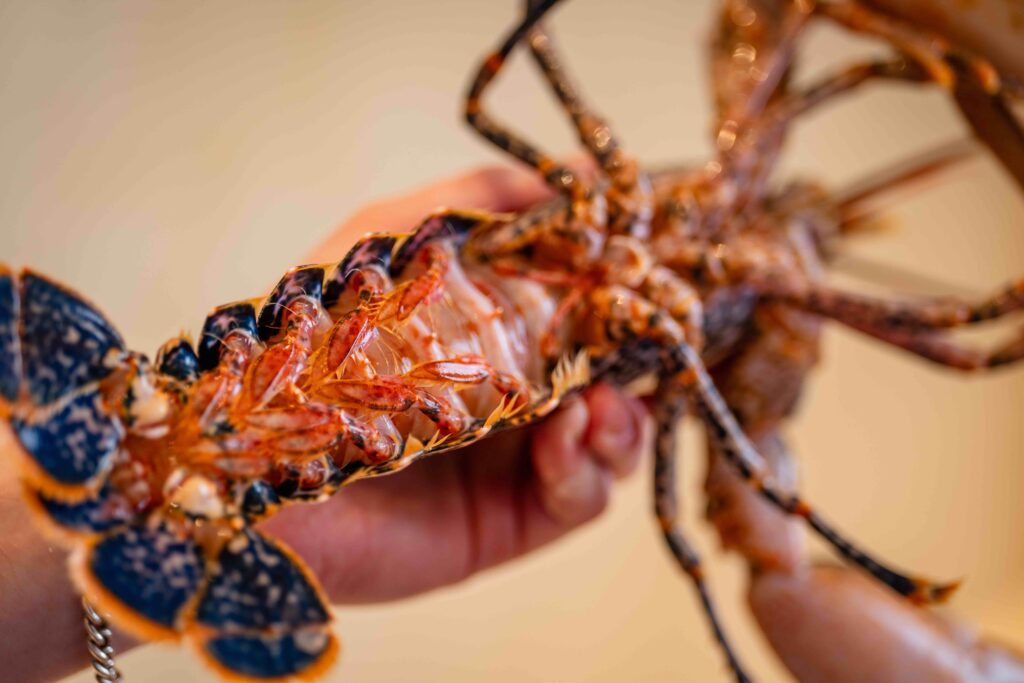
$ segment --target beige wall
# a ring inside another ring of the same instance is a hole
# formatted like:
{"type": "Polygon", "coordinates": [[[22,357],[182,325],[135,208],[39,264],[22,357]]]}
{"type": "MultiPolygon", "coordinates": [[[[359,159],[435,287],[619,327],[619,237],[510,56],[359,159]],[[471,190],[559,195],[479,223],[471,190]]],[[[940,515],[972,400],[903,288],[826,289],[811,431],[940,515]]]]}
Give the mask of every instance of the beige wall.
{"type": "MultiPolygon", "coordinates": [[[[183,327],[195,331],[211,305],[263,292],[338,222],[361,204],[474,165],[502,160],[460,125],[457,102],[471,65],[512,17],[516,3],[449,0],[442,2],[23,2],[0,5],[0,258],[15,265],[30,264],[76,286],[101,303],[135,347],[150,350],[183,327]]],[[[1024,644],[1024,456],[1024,373],[969,380],[933,369],[840,330],[826,339],[825,358],[792,434],[805,466],[806,494],[867,545],[901,565],[968,580],[951,607],[997,634],[1024,644]]],[[[398,604],[338,610],[345,655],[333,681],[525,681],[722,680],[720,661],[687,588],[665,556],[649,514],[648,477],[642,474],[619,489],[608,515],[567,542],[463,585],[398,604]]],[[[579,0],[559,13],[556,25],[582,81],[633,150],[650,163],[700,157],[707,152],[708,111],[702,50],[711,10],[710,2],[651,0],[631,9],[610,0],[579,0]]],[[[1024,202],[987,159],[937,190],[923,191],[893,207],[901,229],[864,241],[856,250],[881,261],[906,265],[949,283],[948,291],[983,292],[1024,269],[1024,202]]],[[[839,185],[961,130],[941,94],[877,88],[805,126],[786,164],[839,185]]],[[[505,116],[560,153],[571,151],[571,137],[531,73],[519,63],[495,94],[505,116]]],[[[741,605],[742,568],[734,559],[714,556],[711,581],[739,645],[762,682],[788,680],[754,633],[741,605]]],[[[192,659],[175,649],[152,646],[122,659],[132,681],[211,680],[192,659]]],[[[865,49],[833,34],[817,34],[806,50],[816,70],[865,49]]],[[[713,540],[698,521],[698,457],[688,459],[687,510],[706,554],[715,556],[713,540]]]]}

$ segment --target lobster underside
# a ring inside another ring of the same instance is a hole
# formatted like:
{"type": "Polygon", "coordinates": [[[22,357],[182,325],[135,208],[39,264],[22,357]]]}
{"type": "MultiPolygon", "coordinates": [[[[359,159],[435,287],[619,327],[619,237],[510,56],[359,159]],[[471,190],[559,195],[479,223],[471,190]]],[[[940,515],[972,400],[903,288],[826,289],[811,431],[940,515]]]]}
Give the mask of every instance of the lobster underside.
{"type": "Polygon", "coordinates": [[[117,332],[96,308],[73,292],[31,271],[0,274],[0,376],[5,413],[21,446],[27,498],[63,540],[76,547],[72,571],[81,592],[135,635],[149,639],[191,637],[206,660],[227,675],[260,678],[315,674],[333,660],[338,648],[330,629],[328,606],[312,575],[288,549],[251,527],[285,502],[322,500],[349,482],[402,469],[421,457],[470,443],[493,431],[533,421],[553,410],[566,393],[589,382],[589,366],[585,353],[555,364],[550,373],[528,349],[555,302],[544,286],[526,282],[509,287],[479,270],[475,282],[454,254],[459,235],[483,222],[482,216],[439,214],[401,241],[391,236],[368,236],[329,275],[318,265],[290,271],[258,309],[250,301],[218,307],[207,319],[196,352],[186,338],[173,339],[161,349],[154,364],[126,348],[117,332]]]}
{"type": "MultiPolygon", "coordinates": [[[[994,320],[1024,309],[1024,280],[980,301],[885,301],[833,289],[820,276],[835,242],[868,220],[860,204],[890,181],[851,197],[832,197],[812,183],[771,186],[769,178],[789,124],[818,104],[874,78],[967,85],[999,116],[1007,102],[983,62],[940,50],[916,33],[900,30],[853,2],[767,6],[742,26],[723,19],[715,54],[719,160],[705,167],[647,175],[618,146],[607,125],[579,100],[539,22],[558,0],[535,0],[496,52],[485,59],[466,97],[466,118],[484,137],[536,169],[562,196],[518,216],[439,210],[410,233],[368,235],[337,264],[300,266],[285,275],[267,297],[220,306],[207,317],[195,347],[185,336],[169,340],[153,359],[127,349],[118,332],[90,302],[35,272],[0,269],[0,411],[18,440],[26,498],[52,531],[73,549],[72,572],[83,595],[143,639],[189,638],[206,661],[226,677],[260,680],[316,677],[339,652],[325,598],[310,572],[292,552],[254,527],[286,503],[323,500],[348,483],[399,471],[424,457],[463,446],[499,430],[528,424],[552,412],[567,394],[598,379],[622,385],[656,373],[655,508],[670,551],[691,580],[737,680],[748,680],[717,619],[699,559],[676,521],[674,463],[676,424],[689,412],[703,423],[717,457],[776,509],[803,521],[842,555],[903,596],[922,603],[943,600],[956,585],[933,583],[894,571],[847,540],[801,497],[773,478],[749,433],[773,449],[775,429],[794,410],[805,376],[817,359],[820,318],[829,318],[943,366],[982,371],[1024,359],[1021,334],[990,351],[964,346],[947,334],[949,328],[994,320]],[[593,183],[550,159],[490,118],[480,99],[514,47],[525,41],[601,171],[593,183]],[[791,87],[792,42],[814,14],[887,40],[914,59],[855,66],[804,90],[791,87]]],[[[902,180],[935,170],[963,156],[962,150],[919,162],[902,180]]]]}

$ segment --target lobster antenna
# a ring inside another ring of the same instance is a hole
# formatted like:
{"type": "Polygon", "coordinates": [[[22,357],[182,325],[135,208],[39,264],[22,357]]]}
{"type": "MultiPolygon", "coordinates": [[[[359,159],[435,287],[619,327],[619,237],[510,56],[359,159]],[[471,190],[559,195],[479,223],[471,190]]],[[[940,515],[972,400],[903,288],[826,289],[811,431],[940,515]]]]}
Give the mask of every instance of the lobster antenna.
{"type": "Polygon", "coordinates": [[[841,216],[841,228],[843,232],[852,232],[878,214],[881,209],[880,203],[887,195],[927,181],[934,181],[938,175],[973,157],[979,151],[976,143],[971,138],[962,138],[946,142],[909,158],[887,169],[873,173],[853,183],[843,190],[836,193],[834,204],[841,216]]]}

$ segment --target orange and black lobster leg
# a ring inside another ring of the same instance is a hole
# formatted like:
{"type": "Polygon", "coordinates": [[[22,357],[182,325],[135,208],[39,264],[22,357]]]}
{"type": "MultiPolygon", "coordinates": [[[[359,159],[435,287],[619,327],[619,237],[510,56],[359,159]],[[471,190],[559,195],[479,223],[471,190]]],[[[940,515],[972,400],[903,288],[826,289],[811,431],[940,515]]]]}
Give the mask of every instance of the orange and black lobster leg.
{"type": "MultiPolygon", "coordinates": [[[[976,79],[964,76],[958,80],[954,93],[956,104],[979,140],[984,143],[1014,179],[1020,188],[1024,190],[1024,126],[1012,110],[1008,97],[1000,92],[992,92],[976,79]]],[[[959,60],[953,60],[954,66],[961,72],[965,71],[965,65],[959,60]]]]}
{"type": "Polygon", "coordinates": [[[580,179],[568,168],[557,163],[517,135],[494,121],[481,105],[481,97],[503,66],[512,51],[546,13],[557,4],[559,0],[542,0],[531,5],[524,19],[514,27],[497,50],[489,55],[480,66],[471,84],[465,100],[465,120],[485,138],[514,157],[538,170],[549,184],[559,191],[569,194],[575,200],[582,199],[587,190],[580,179]]]}
{"type": "Polygon", "coordinates": [[[862,296],[818,285],[797,294],[783,296],[782,300],[801,309],[835,320],[851,328],[929,360],[956,369],[977,370],[1008,365],[1024,359],[1024,334],[1019,334],[992,350],[983,351],[959,342],[940,330],[990,321],[1024,310],[1024,280],[1019,280],[995,295],[976,303],[950,299],[914,301],[891,301],[862,296]]]}
{"type": "Polygon", "coordinates": [[[956,588],[955,584],[943,585],[907,576],[882,564],[845,538],[797,495],[786,492],[773,481],[766,470],[763,459],[744,432],[712,380],[698,352],[684,340],[683,332],[667,312],[624,290],[610,288],[594,292],[591,303],[600,310],[609,339],[618,345],[647,340],[660,348],[661,371],[671,376],[665,381],[679,384],[679,389],[689,394],[712,437],[721,444],[722,454],[731,467],[747,485],[751,486],[772,504],[787,513],[803,518],[811,528],[845,557],[902,595],[916,602],[934,602],[943,600],[956,588]]]}
{"type": "Polygon", "coordinates": [[[1024,331],[991,349],[980,349],[955,339],[949,333],[932,330],[912,330],[896,327],[874,327],[848,323],[843,323],[855,330],[891,345],[909,352],[921,358],[949,368],[967,371],[974,371],[997,368],[1017,363],[1024,359],[1024,331]]]}
{"type": "MultiPolygon", "coordinates": [[[[638,170],[635,159],[623,151],[607,122],[583,101],[566,70],[549,33],[538,23],[528,34],[528,43],[536,62],[562,106],[573,122],[581,143],[595,159],[613,184],[613,196],[615,200],[610,208],[619,214],[612,217],[611,223],[622,231],[637,229],[645,233],[653,212],[650,181],[648,177],[638,170]]],[[[527,12],[539,4],[538,0],[526,0],[527,12]]]]}
{"type": "Polygon", "coordinates": [[[887,61],[878,60],[855,64],[824,77],[804,89],[791,91],[773,101],[767,108],[761,121],[755,123],[757,135],[747,135],[734,144],[727,140],[719,140],[720,145],[733,145],[726,150],[726,157],[734,176],[740,173],[749,174],[753,179],[744,191],[744,198],[756,197],[775,165],[775,159],[781,148],[781,143],[792,123],[822,105],[867,83],[882,80],[901,80],[920,83],[928,75],[914,64],[901,59],[887,61]]]}
{"type": "Polygon", "coordinates": [[[676,461],[678,427],[686,411],[686,396],[678,384],[667,382],[660,385],[654,410],[657,430],[655,445],[654,480],[654,495],[655,512],[667,545],[673,556],[692,582],[716,639],[723,651],[736,680],[742,683],[750,681],[731,645],[719,619],[707,586],[699,555],[687,540],[680,529],[676,493],[676,461]]]}
{"type": "Polygon", "coordinates": [[[799,291],[782,293],[778,299],[807,311],[828,317],[849,325],[882,328],[923,329],[927,330],[944,329],[992,321],[1024,309],[1024,277],[995,294],[977,302],[969,302],[954,298],[926,299],[915,301],[888,300],[851,293],[824,285],[815,284],[799,291]]]}
{"type": "Polygon", "coordinates": [[[788,514],[803,518],[812,529],[848,560],[859,566],[880,581],[902,595],[917,603],[941,602],[955,590],[957,583],[937,584],[924,579],[907,576],[884,565],[849,541],[798,495],[786,492],[774,482],[765,469],[763,460],[740,426],[715,386],[697,352],[686,343],[681,342],[666,348],[666,369],[677,374],[675,378],[693,398],[711,436],[720,446],[723,457],[748,485],[752,486],[768,501],[788,514]]]}
{"type": "Polygon", "coordinates": [[[898,19],[880,13],[852,0],[844,2],[819,3],[816,10],[852,30],[881,38],[912,57],[930,74],[932,79],[950,89],[959,108],[976,135],[993,153],[1020,186],[1024,188],[1024,127],[1011,109],[1008,96],[997,70],[987,61],[953,50],[944,39],[922,31],[898,19]]]}

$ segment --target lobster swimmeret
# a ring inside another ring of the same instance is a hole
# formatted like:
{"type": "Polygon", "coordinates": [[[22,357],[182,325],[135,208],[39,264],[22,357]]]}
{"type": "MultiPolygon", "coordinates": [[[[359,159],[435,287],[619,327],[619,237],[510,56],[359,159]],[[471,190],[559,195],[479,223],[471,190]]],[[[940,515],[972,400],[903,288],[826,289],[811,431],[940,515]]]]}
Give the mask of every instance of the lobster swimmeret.
{"type": "Polygon", "coordinates": [[[420,459],[548,415],[566,394],[596,379],[622,384],[657,372],[656,509],[670,549],[692,580],[737,679],[747,679],[714,615],[698,559],[676,524],[672,459],[677,421],[688,407],[705,423],[714,446],[741,477],[783,511],[800,517],[843,555],[904,596],[923,602],[943,599],[953,588],[906,576],[869,557],[833,529],[802,499],[774,483],[745,431],[764,433],[793,410],[804,376],[816,359],[819,317],[831,318],[937,363],[968,370],[1006,365],[1024,357],[1024,339],[1017,336],[991,354],[963,347],[945,329],[997,318],[1024,307],[1024,284],[1016,284],[978,305],[958,301],[890,302],[842,292],[824,284],[819,276],[833,243],[865,222],[864,200],[891,184],[952,162],[963,149],[948,150],[853,196],[832,198],[810,183],[769,187],[769,176],[789,123],[818,103],[874,78],[937,82],[974,93],[973,107],[988,106],[1015,126],[995,71],[984,62],[940,49],[932,38],[852,3],[747,6],[755,15],[738,23],[728,2],[714,48],[720,157],[706,167],[647,175],[618,147],[606,124],[581,103],[538,21],[557,1],[531,2],[525,18],[481,67],[466,101],[466,118],[482,135],[540,171],[562,196],[519,216],[440,210],[407,235],[367,235],[338,264],[303,266],[287,273],[266,298],[221,306],[208,316],[195,348],[184,336],[164,344],[153,361],[127,349],[113,326],[85,299],[35,272],[0,270],[0,409],[20,443],[27,500],[74,550],[73,573],[81,592],[119,625],[144,638],[190,637],[206,661],[226,676],[249,680],[315,676],[333,661],[338,650],[324,597],[309,572],[288,549],[252,528],[283,503],[322,500],[348,483],[400,470],[420,459]],[[552,161],[490,119],[479,99],[514,47],[525,40],[602,172],[594,184],[552,161]],[[816,15],[883,37],[910,56],[855,66],[803,91],[786,79],[796,38],[816,15]],[[707,368],[719,373],[721,393],[707,368]]]}

